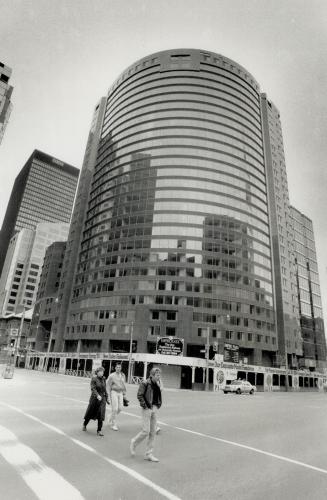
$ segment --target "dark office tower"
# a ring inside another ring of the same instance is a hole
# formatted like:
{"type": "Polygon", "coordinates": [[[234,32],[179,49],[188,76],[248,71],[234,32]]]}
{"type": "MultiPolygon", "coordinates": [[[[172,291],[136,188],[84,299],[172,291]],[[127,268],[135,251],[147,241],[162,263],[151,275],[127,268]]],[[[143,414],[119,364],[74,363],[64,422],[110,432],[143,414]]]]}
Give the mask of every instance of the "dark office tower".
{"type": "Polygon", "coordinates": [[[294,238],[290,208],[287,180],[280,115],[276,107],[267,99],[266,95],[262,95],[262,119],[267,175],[267,180],[272,251],[276,306],[276,320],[279,346],[277,364],[279,365],[297,368],[299,358],[303,354],[297,295],[296,277],[294,259],[294,238]]]}
{"type": "Polygon", "coordinates": [[[63,265],[63,271],[61,277],[55,320],[52,326],[52,338],[55,343],[55,350],[62,350],[63,338],[63,334],[67,319],[68,309],[70,302],[79,249],[82,236],[82,230],[85,219],[88,199],[99,142],[104,113],[105,107],[106,99],[102,98],[95,108],[87,144],[76,196],[76,200],[74,206],[63,265]]]}
{"type": "Polygon", "coordinates": [[[294,232],[295,258],[296,266],[297,294],[299,306],[301,326],[301,330],[303,339],[303,359],[300,359],[300,366],[311,369],[317,368],[320,369],[326,367],[326,345],[319,279],[313,227],[312,221],[298,210],[291,206],[291,213],[294,232]]]}
{"type": "Polygon", "coordinates": [[[130,66],[109,90],[96,162],[83,225],[72,295],[65,331],[64,350],[128,351],[132,324],[134,347],[139,352],[153,352],[157,336],[176,336],[184,338],[184,355],[199,356],[204,342],[203,335],[209,330],[210,340],[217,340],[221,353],[226,342],[239,345],[241,359],[248,363],[272,365],[278,348],[275,329],[265,161],[263,143],[260,95],[258,84],[244,68],[223,56],[198,50],[169,50],[149,56],[130,66]]]}
{"type": "Polygon", "coordinates": [[[16,178],[6,211],[0,235],[0,274],[1,274],[10,239],[17,232],[25,228],[34,230],[38,222],[65,222],[69,223],[71,215],[77,183],[79,173],[78,169],[70,165],[39,151],[35,150],[16,178]]]}
{"type": "Polygon", "coordinates": [[[12,108],[11,98],[13,87],[9,85],[9,81],[12,71],[9,67],[0,62],[0,145],[3,138],[4,132],[8,122],[12,108]]]}

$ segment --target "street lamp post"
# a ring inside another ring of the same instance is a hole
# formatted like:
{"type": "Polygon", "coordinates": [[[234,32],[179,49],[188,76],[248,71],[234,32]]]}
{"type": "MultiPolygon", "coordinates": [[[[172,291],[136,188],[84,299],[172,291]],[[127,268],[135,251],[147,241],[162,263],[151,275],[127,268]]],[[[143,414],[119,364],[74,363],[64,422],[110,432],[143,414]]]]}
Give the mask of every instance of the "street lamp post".
{"type": "Polygon", "coordinates": [[[129,355],[128,374],[128,383],[131,383],[132,369],[131,370],[132,356],[133,337],[134,323],[132,320],[130,327],[130,340],[129,351],[129,355]]]}
{"type": "Polygon", "coordinates": [[[17,338],[17,341],[15,345],[14,354],[14,366],[16,366],[17,359],[16,361],[16,359],[17,353],[19,357],[19,352],[20,342],[23,330],[23,328],[25,317],[25,305],[23,305],[22,317],[21,318],[20,325],[17,338]]]}
{"type": "Polygon", "coordinates": [[[208,391],[209,389],[209,358],[210,340],[210,331],[209,327],[207,327],[206,344],[205,352],[206,362],[206,381],[205,390],[208,391]]]}

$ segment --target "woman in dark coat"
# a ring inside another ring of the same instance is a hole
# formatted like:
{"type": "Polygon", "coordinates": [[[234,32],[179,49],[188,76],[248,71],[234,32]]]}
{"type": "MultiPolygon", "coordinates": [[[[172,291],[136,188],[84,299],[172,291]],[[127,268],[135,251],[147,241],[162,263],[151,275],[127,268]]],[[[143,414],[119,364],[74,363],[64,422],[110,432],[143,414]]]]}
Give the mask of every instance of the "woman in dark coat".
{"type": "Polygon", "coordinates": [[[102,436],[104,435],[101,431],[104,419],[105,419],[106,403],[109,404],[107,391],[106,386],[106,380],[104,376],[104,371],[103,367],[100,367],[95,370],[95,374],[91,380],[91,394],[89,402],[84,418],[83,430],[86,431],[86,428],[90,420],[98,420],[97,433],[98,436],[102,436]]]}

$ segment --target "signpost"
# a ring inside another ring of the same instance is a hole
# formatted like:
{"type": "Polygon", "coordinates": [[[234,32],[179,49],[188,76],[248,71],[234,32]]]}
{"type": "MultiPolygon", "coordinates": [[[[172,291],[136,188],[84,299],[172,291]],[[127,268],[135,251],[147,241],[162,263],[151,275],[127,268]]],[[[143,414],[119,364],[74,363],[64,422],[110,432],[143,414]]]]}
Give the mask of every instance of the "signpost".
{"type": "Polygon", "coordinates": [[[225,343],[224,346],[224,361],[226,362],[239,363],[239,346],[235,344],[225,343]]]}
{"type": "Polygon", "coordinates": [[[158,337],[157,340],[156,348],[156,352],[157,354],[177,356],[183,356],[184,339],[179,338],[175,337],[158,337]]]}

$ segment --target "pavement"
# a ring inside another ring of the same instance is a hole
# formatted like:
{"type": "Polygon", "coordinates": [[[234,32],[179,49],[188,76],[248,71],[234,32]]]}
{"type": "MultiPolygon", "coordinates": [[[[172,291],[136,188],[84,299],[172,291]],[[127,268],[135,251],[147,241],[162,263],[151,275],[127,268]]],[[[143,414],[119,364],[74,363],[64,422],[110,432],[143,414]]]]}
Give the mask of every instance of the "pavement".
{"type": "MultiPolygon", "coordinates": [[[[137,387],[133,385],[128,386],[128,397],[130,404],[118,417],[119,432],[109,429],[107,418],[103,429],[104,437],[96,436],[96,422],[90,421],[87,432],[82,432],[82,420],[90,396],[89,380],[69,376],[16,369],[13,379],[0,379],[0,498],[6,500],[154,500],[158,499],[209,500],[326,500],[327,493],[327,393],[258,393],[253,396],[164,389],[164,405],[159,413],[161,431],[156,437],[154,454],[161,462],[153,463],[144,460],[144,443],[138,446],[135,457],[131,457],[129,450],[130,439],[140,430],[140,411],[136,397],[137,387]]],[[[107,406],[107,417],[111,410],[107,406]]]]}

